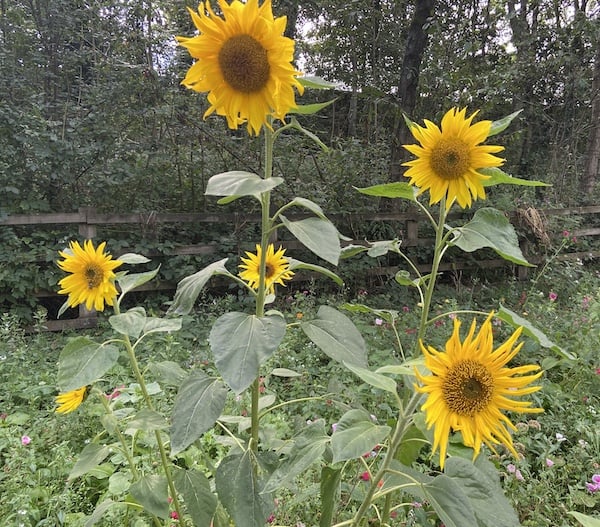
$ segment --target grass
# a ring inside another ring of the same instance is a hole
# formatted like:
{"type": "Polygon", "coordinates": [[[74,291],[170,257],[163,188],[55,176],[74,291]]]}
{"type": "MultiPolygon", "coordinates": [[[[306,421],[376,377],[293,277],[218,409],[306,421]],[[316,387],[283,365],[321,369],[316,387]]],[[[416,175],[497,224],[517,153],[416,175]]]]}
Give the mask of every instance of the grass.
{"type": "MultiPolygon", "coordinates": [[[[600,341],[600,275],[592,268],[571,264],[557,264],[545,270],[546,274],[530,282],[509,281],[499,285],[476,281],[448,284],[438,292],[436,309],[441,313],[454,308],[469,309],[505,305],[541,328],[551,340],[578,358],[570,361],[528,340],[517,360],[544,366],[543,389],[532,396],[546,412],[517,422],[516,444],[523,457],[517,461],[503,454],[490,457],[500,471],[503,488],[524,526],[573,527],[580,524],[567,513],[572,510],[600,518],[600,491],[593,493],[586,487],[594,474],[600,473],[600,383],[598,345],[600,341]]],[[[102,405],[86,402],[77,412],[63,417],[54,413],[57,356],[71,334],[53,334],[38,330],[26,335],[16,317],[6,312],[0,317],[0,449],[1,525],[6,526],[81,526],[98,500],[118,494],[122,482],[106,462],[81,478],[66,480],[78,456],[90,439],[101,433],[102,405]]],[[[262,383],[263,396],[273,395],[277,402],[302,398],[298,403],[268,414],[261,427],[263,445],[272,449],[283,448],[282,438],[289,438],[309,421],[323,420],[329,430],[347,407],[360,405],[383,422],[394,417],[384,395],[356,378],[321,353],[293,323],[314,313],[320,304],[339,305],[347,301],[399,311],[398,329],[406,351],[413,348],[418,308],[403,288],[391,286],[383,293],[360,290],[353,294],[327,296],[314,287],[287,293],[277,304],[292,325],[278,353],[268,363],[262,383]],[[283,377],[269,374],[276,367],[298,372],[298,377],[283,377]]],[[[173,360],[185,369],[200,368],[215,374],[206,337],[214,319],[232,309],[243,310],[247,308],[237,296],[220,297],[203,296],[194,315],[187,318],[180,333],[154,337],[144,349],[143,362],[173,360]]],[[[279,494],[273,522],[289,526],[318,524],[315,484],[309,470],[294,489],[279,494]]],[[[376,366],[399,354],[392,329],[369,315],[349,313],[368,343],[370,364],[376,366]]],[[[230,446],[216,427],[180,456],[177,463],[200,468],[208,474],[230,446]]],[[[439,525],[425,504],[399,508],[391,525],[439,525]]],[[[98,385],[108,394],[118,387],[126,395],[136,393],[125,362],[119,363],[98,385]]],[[[354,461],[349,469],[356,472],[343,489],[343,507],[353,508],[353,497],[362,493],[364,466],[354,461]]],[[[245,416],[250,406],[247,396],[229,398],[226,414],[245,416]]],[[[436,346],[446,341],[452,321],[442,318],[429,337],[436,346]]],[[[177,390],[167,383],[160,386],[162,407],[167,414],[177,390]]],[[[122,525],[125,519],[108,515],[99,525],[122,525]]],[[[423,449],[417,462],[427,467],[430,462],[427,449],[423,449]]],[[[108,327],[105,322],[91,333],[108,336],[108,327]]],[[[147,525],[137,518],[130,525],[147,525]]],[[[38,315],[38,328],[43,327],[43,317],[38,315]]],[[[500,336],[509,329],[498,326],[500,336]]]]}

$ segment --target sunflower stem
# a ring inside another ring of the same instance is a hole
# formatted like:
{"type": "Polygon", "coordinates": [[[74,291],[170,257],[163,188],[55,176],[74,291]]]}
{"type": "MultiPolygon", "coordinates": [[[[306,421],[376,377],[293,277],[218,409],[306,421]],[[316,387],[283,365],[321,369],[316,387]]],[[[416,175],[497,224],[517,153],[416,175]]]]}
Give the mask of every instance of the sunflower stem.
{"type": "MultiPolygon", "coordinates": [[[[264,316],[265,311],[266,287],[266,259],[268,242],[271,230],[270,203],[271,193],[268,191],[261,194],[260,198],[261,208],[261,234],[259,270],[259,281],[255,300],[256,304],[255,309],[256,316],[259,318],[264,316]]],[[[259,432],[259,398],[260,388],[259,375],[251,384],[251,440],[250,444],[251,448],[254,452],[258,452],[259,432]]],[[[269,126],[264,126],[264,179],[269,179],[272,177],[273,164],[273,157],[274,133],[269,126]]]]}
{"type": "MultiPolygon", "coordinates": [[[[391,463],[395,458],[396,451],[400,445],[408,427],[412,421],[413,415],[421,399],[421,394],[415,391],[412,396],[405,409],[401,413],[398,420],[390,443],[390,447],[387,454],[384,458],[381,465],[376,473],[371,479],[371,483],[366,495],[351,523],[352,527],[358,527],[372,503],[373,497],[375,493],[378,489],[378,485],[388,471],[391,463]]],[[[388,520],[384,515],[383,521],[388,520]]]]}
{"type": "MultiPolygon", "coordinates": [[[[181,521],[183,522],[183,516],[170,468],[170,464],[166,452],[159,429],[154,432],[160,456],[162,466],[167,482],[173,505],[181,521]]],[[[133,373],[142,393],[143,398],[146,405],[149,410],[154,411],[154,407],[146,385],[145,381],[135,354],[135,350],[128,335],[124,334],[123,339],[133,373]]],[[[114,302],[114,309],[115,315],[120,314],[120,302],[114,302]]]]}
{"type": "Polygon", "coordinates": [[[421,319],[417,336],[417,350],[420,343],[423,339],[428,322],[430,308],[437,277],[439,266],[445,250],[444,228],[447,214],[445,197],[441,199],[438,223],[434,222],[436,234],[435,241],[434,252],[430,276],[426,286],[422,309],[421,319]]]}

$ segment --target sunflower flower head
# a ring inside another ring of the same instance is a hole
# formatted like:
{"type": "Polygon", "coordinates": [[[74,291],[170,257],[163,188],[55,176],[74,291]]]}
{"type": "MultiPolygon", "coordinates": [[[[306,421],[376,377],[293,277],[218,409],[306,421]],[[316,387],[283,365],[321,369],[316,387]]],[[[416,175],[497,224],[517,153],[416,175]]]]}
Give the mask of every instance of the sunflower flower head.
{"type": "MultiPolygon", "coordinates": [[[[267,293],[273,294],[275,284],[283,285],[292,278],[294,273],[289,268],[289,261],[284,257],[285,249],[280,247],[276,252],[273,244],[268,244],[265,258],[265,286],[267,293]]],[[[262,248],[258,243],[256,246],[256,254],[250,252],[246,252],[247,258],[241,258],[243,263],[238,266],[242,270],[239,274],[240,278],[248,283],[252,289],[257,289],[259,285],[260,275],[260,263],[262,255],[262,248]]]]}
{"type": "Polygon", "coordinates": [[[495,453],[494,444],[503,444],[514,456],[518,457],[509,430],[516,431],[515,427],[503,411],[522,413],[540,413],[543,409],[531,407],[532,403],[515,398],[536,392],[541,386],[527,386],[542,375],[537,365],[527,365],[511,368],[505,366],[520,350],[522,343],[516,344],[523,328],[519,328],[494,351],[491,319],[494,313],[490,313],[477,334],[475,320],[463,342],[459,338],[460,321],[455,319],[453,333],[442,352],[420,345],[425,356],[425,364],[432,374],[427,376],[415,371],[419,384],[414,387],[419,392],[428,394],[422,408],[425,413],[428,428],[434,427],[434,437],[433,452],[440,449],[440,467],[444,467],[450,431],[460,431],[465,445],[474,449],[474,458],[478,456],[483,442],[495,453]]]}
{"type": "Polygon", "coordinates": [[[67,301],[69,306],[73,307],[84,303],[88,310],[95,309],[99,311],[103,311],[105,303],[112,306],[117,293],[114,281],[116,277],[113,270],[123,264],[118,260],[114,260],[110,254],[104,252],[106,242],[101,243],[96,249],[91,240],[85,240],[83,247],[76,241],[70,243],[69,250],[58,252],[65,259],[57,262],[60,268],[70,274],[59,281],[60,289],[57,293],[69,295],[67,301]]]}
{"type": "Polygon", "coordinates": [[[89,390],[88,385],[80,388],[59,394],[56,398],[56,413],[60,413],[64,414],[69,413],[77,409],[87,397],[89,390]]]}
{"type": "Polygon", "coordinates": [[[273,18],[271,0],[265,0],[259,8],[258,0],[249,0],[244,4],[238,0],[234,0],[229,4],[223,0],[218,0],[222,17],[215,15],[209,2],[199,4],[198,13],[190,9],[190,14],[199,34],[193,37],[177,37],[178,42],[185,47],[196,61],[187,72],[182,84],[195,91],[208,93],[209,108],[205,113],[205,118],[214,112],[226,117],[229,127],[233,129],[246,122],[248,133],[258,135],[263,125],[270,126],[270,116],[282,120],[291,109],[296,107],[294,87],[302,94],[303,88],[296,78],[300,74],[292,65],[294,54],[294,41],[282,35],[287,21],[286,17],[273,18]]]}
{"type": "Polygon", "coordinates": [[[430,190],[430,204],[439,203],[444,197],[448,208],[456,201],[463,209],[471,206],[472,200],[486,199],[483,182],[490,177],[479,172],[480,169],[501,166],[505,160],[492,155],[503,150],[501,146],[479,144],[489,138],[492,122],[485,120],[472,124],[473,118],[477,115],[477,111],[467,118],[465,109],[452,108],[443,116],[440,127],[425,119],[425,128],[413,123],[411,127],[411,132],[420,145],[403,145],[406,149],[418,158],[402,164],[409,167],[404,176],[411,178],[409,183],[419,187],[419,194],[430,190]]]}

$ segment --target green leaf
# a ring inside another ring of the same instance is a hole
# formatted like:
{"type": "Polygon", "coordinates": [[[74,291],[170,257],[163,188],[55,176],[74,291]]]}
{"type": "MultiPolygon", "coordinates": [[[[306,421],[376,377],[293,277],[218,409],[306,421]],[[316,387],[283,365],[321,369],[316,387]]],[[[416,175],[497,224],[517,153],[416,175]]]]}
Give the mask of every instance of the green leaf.
{"type": "Polygon", "coordinates": [[[75,464],[68,475],[68,480],[72,480],[87,473],[92,469],[96,467],[110,454],[111,450],[108,446],[102,445],[95,443],[89,443],[84,448],[80,454],[75,464]]]}
{"type": "Polygon", "coordinates": [[[57,383],[61,392],[66,392],[90,385],[103,376],[118,360],[119,352],[116,346],[99,344],[86,337],[76,337],[68,342],[61,352],[59,357],[57,383]]]}
{"type": "Polygon", "coordinates": [[[409,466],[417,459],[423,447],[429,443],[420,429],[413,424],[407,430],[403,436],[400,444],[395,454],[395,458],[403,464],[409,466]]]}
{"type": "Polygon", "coordinates": [[[373,196],[391,198],[400,198],[415,202],[418,191],[416,187],[405,182],[393,182],[391,183],[381,184],[363,188],[353,187],[363,194],[373,196]]]}
{"type": "Polygon", "coordinates": [[[168,424],[164,416],[157,412],[149,409],[142,409],[127,423],[126,430],[128,433],[135,432],[139,430],[148,431],[162,430],[168,428],[168,424]]]}
{"type": "Polygon", "coordinates": [[[337,84],[329,82],[320,77],[316,76],[303,76],[297,78],[297,79],[301,85],[307,88],[316,89],[333,89],[337,87],[337,84]]]}
{"type": "Polygon", "coordinates": [[[145,475],[139,480],[133,483],[130,487],[130,492],[131,496],[151,514],[164,519],[169,518],[168,491],[167,479],[163,476],[153,475],[145,475]]]}
{"type": "Polygon", "coordinates": [[[307,263],[297,260],[293,258],[285,257],[289,264],[289,270],[294,271],[298,269],[302,269],[317,272],[335,281],[338,285],[343,286],[344,282],[337,274],[324,267],[314,264],[307,263]]]}
{"type": "Polygon", "coordinates": [[[168,333],[180,330],[182,325],[182,320],[178,318],[167,318],[151,317],[146,319],[146,322],[143,329],[143,334],[146,335],[153,333],[162,333],[166,332],[168,333]]]}
{"type": "Polygon", "coordinates": [[[264,527],[266,521],[274,506],[272,496],[267,493],[261,493],[261,486],[252,464],[251,451],[247,451],[243,454],[230,455],[223,459],[217,468],[216,475],[216,488],[219,499],[233,520],[235,525],[247,527],[264,527]]]}
{"type": "Polygon", "coordinates": [[[550,184],[539,181],[523,179],[511,176],[500,169],[496,167],[478,169],[478,172],[491,178],[482,180],[483,187],[487,187],[502,184],[508,184],[513,185],[534,187],[547,186],[553,186],[550,184]]]}
{"type": "Polygon", "coordinates": [[[227,275],[232,276],[225,267],[225,263],[229,259],[225,258],[219,261],[214,262],[203,269],[185,278],[179,282],[172,304],[169,309],[168,313],[183,315],[187,314],[191,311],[198,296],[210,278],[214,275],[227,275]]]}
{"type": "Polygon", "coordinates": [[[276,368],[271,371],[271,375],[282,377],[290,378],[293,377],[298,377],[302,376],[300,373],[290,370],[286,368],[276,368]]]}
{"type": "Polygon", "coordinates": [[[258,197],[261,193],[269,191],[285,181],[280,177],[273,177],[265,180],[256,174],[243,171],[231,171],[212,176],[208,181],[205,193],[206,195],[223,196],[228,198],[224,200],[219,200],[220,204],[227,203],[244,196],[251,196],[258,197]]]}
{"type": "Polygon", "coordinates": [[[127,504],[123,502],[115,502],[109,499],[107,499],[97,505],[92,515],[88,517],[84,527],[93,527],[104,515],[110,508],[114,506],[118,506],[127,507],[127,504]]]}
{"type": "Polygon", "coordinates": [[[300,197],[296,197],[288,203],[287,206],[297,206],[302,207],[308,210],[313,213],[317,216],[322,219],[327,219],[322,209],[319,205],[312,201],[308,199],[300,197]]]}
{"type": "Polygon", "coordinates": [[[118,257],[117,260],[121,261],[122,263],[134,265],[137,264],[141,264],[150,262],[151,260],[144,256],[139,254],[133,253],[127,253],[118,257]]]}
{"type": "Polygon", "coordinates": [[[522,334],[526,335],[532,338],[542,346],[555,352],[570,360],[576,360],[577,356],[567,351],[556,344],[547,337],[544,333],[534,326],[526,319],[509,309],[501,305],[499,310],[496,316],[500,319],[509,324],[515,328],[522,326],[523,330],[522,334]]]}
{"type": "Polygon", "coordinates": [[[118,276],[116,281],[118,284],[122,295],[152,280],[159,273],[160,265],[154,270],[142,273],[125,274],[118,276]]]}
{"type": "Polygon", "coordinates": [[[154,374],[158,378],[159,382],[172,386],[179,386],[186,377],[187,373],[179,364],[173,361],[164,361],[157,363],[150,363],[149,368],[154,374]]]}
{"type": "Polygon", "coordinates": [[[174,470],[174,481],[176,489],[183,497],[188,514],[192,517],[193,524],[198,527],[202,527],[210,525],[216,510],[218,501],[216,496],[210,489],[210,485],[209,481],[204,474],[196,470],[192,469],[184,470],[178,468],[174,470]]]}
{"type": "Polygon", "coordinates": [[[333,453],[333,463],[359,458],[367,452],[370,452],[378,444],[383,442],[391,430],[390,426],[383,426],[375,424],[367,412],[362,410],[354,409],[345,413],[339,421],[336,429],[331,438],[331,445],[333,453]]]}
{"type": "Polygon", "coordinates": [[[339,503],[341,478],[342,470],[333,468],[328,466],[324,466],[321,472],[320,488],[321,504],[320,511],[321,513],[319,527],[331,527],[336,509],[336,504],[339,503]]]}
{"type": "Polygon", "coordinates": [[[116,315],[112,315],[109,319],[109,323],[114,330],[121,334],[136,338],[142,333],[146,320],[146,313],[144,307],[134,307],[126,312],[116,315]]]}
{"type": "Polygon", "coordinates": [[[281,221],[292,234],[304,245],[315,254],[321,258],[337,266],[341,251],[339,234],[336,228],[329,220],[316,217],[312,217],[297,221],[291,221],[281,214],[280,217],[281,221]]]}
{"type": "Polygon", "coordinates": [[[600,527],[600,519],[574,511],[569,511],[568,514],[572,516],[584,527],[600,527]]]}
{"type": "Polygon", "coordinates": [[[320,306],[315,320],[301,322],[301,327],[305,334],[326,354],[331,358],[341,363],[346,363],[365,368],[368,366],[366,345],[362,336],[350,319],[335,309],[328,306],[320,306]]]}
{"type": "Polygon", "coordinates": [[[286,323],[283,317],[275,315],[260,317],[239,312],[230,312],[218,318],[214,324],[209,335],[209,343],[215,359],[215,363],[224,380],[236,394],[242,393],[254,380],[258,375],[260,365],[276,351],[285,334],[286,328],[286,323]]]}
{"type": "Polygon", "coordinates": [[[468,498],[477,520],[477,525],[481,527],[496,527],[500,524],[504,527],[519,527],[520,523],[517,515],[509,502],[505,497],[497,475],[497,469],[481,455],[474,464],[469,460],[458,457],[450,457],[446,462],[445,474],[450,478],[460,487],[468,498]]]}
{"type": "Polygon", "coordinates": [[[211,378],[200,371],[194,371],[183,382],[176,397],[173,409],[171,432],[171,455],[175,455],[182,451],[195,441],[205,432],[211,428],[219,417],[224,408],[227,396],[227,388],[220,380],[211,378]]]}
{"type": "Polygon", "coordinates": [[[492,122],[490,130],[488,137],[495,135],[505,130],[509,126],[513,119],[519,115],[523,110],[519,110],[499,120],[492,122]]]}
{"type": "Polygon", "coordinates": [[[519,265],[526,266],[533,266],[527,262],[520,249],[517,235],[513,227],[503,213],[493,208],[481,208],[476,211],[472,220],[462,227],[454,229],[454,238],[451,243],[466,252],[471,252],[486,247],[492,248],[503,258],[519,265]]]}
{"type": "Polygon", "coordinates": [[[368,384],[378,389],[396,394],[397,392],[397,383],[392,379],[379,373],[375,373],[367,369],[344,362],[344,366],[355,374],[368,384]]]}
{"type": "Polygon", "coordinates": [[[401,364],[388,365],[381,367],[376,370],[376,373],[385,373],[399,375],[414,375],[414,368],[417,366],[424,366],[425,362],[423,357],[419,357],[419,358],[407,360],[401,364]]]}
{"type": "Polygon", "coordinates": [[[319,462],[331,438],[325,432],[324,420],[320,419],[311,424],[299,434],[292,439],[294,443],[288,455],[271,475],[266,484],[263,492],[272,492],[280,488],[292,483],[297,476],[303,473],[312,465],[319,462]]]}
{"type": "Polygon", "coordinates": [[[288,113],[290,114],[311,115],[318,113],[319,111],[335,102],[338,98],[322,103],[318,103],[302,105],[298,105],[290,110],[288,113]]]}

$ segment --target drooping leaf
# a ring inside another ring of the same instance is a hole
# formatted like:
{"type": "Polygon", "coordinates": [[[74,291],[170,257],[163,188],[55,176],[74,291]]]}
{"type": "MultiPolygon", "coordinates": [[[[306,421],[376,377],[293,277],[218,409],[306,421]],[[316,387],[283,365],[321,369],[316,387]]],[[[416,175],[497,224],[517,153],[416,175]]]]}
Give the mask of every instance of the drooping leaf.
{"type": "Polygon", "coordinates": [[[503,213],[495,209],[486,207],[477,210],[471,220],[462,227],[454,228],[454,238],[451,243],[466,252],[471,252],[485,247],[492,248],[503,258],[519,265],[533,266],[527,262],[520,249],[517,235],[513,227],[503,213]]]}
{"type": "Polygon", "coordinates": [[[169,518],[168,489],[167,479],[163,476],[155,475],[145,475],[131,485],[129,490],[132,497],[150,513],[160,518],[166,519],[169,518]]]}
{"type": "Polygon", "coordinates": [[[305,198],[299,197],[295,197],[285,206],[298,206],[306,209],[310,211],[317,216],[322,219],[327,219],[324,212],[320,206],[316,203],[311,200],[305,198]]]}
{"type": "Polygon", "coordinates": [[[339,234],[336,228],[329,220],[316,217],[312,217],[296,221],[290,221],[284,215],[280,215],[280,219],[287,229],[304,245],[316,255],[334,265],[338,264],[339,258],[341,251],[339,234]]]}
{"type": "Polygon", "coordinates": [[[577,356],[560,347],[552,341],[540,330],[536,327],[528,320],[520,316],[511,310],[501,305],[499,310],[496,316],[505,322],[516,328],[522,326],[523,330],[522,334],[526,335],[538,342],[543,347],[551,350],[561,355],[565,358],[571,360],[576,360],[577,356]]]}
{"type": "Polygon", "coordinates": [[[159,382],[172,386],[179,386],[188,374],[179,364],[173,361],[163,361],[156,363],[153,362],[149,364],[149,368],[158,379],[159,382]]]}
{"type": "Polygon", "coordinates": [[[337,87],[337,84],[329,82],[322,78],[317,76],[302,76],[297,79],[304,87],[312,89],[333,89],[337,87]]]}
{"type": "Polygon", "coordinates": [[[223,200],[218,200],[222,203],[226,203],[243,196],[252,196],[257,197],[262,193],[271,190],[283,182],[283,178],[279,177],[273,177],[268,179],[264,179],[253,173],[242,171],[230,171],[212,176],[207,183],[205,194],[216,196],[225,196],[231,199],[223,200]]]}
{"type": "Polygon", "coordinates": [[[192,469],[185,470],[177,468],[174,472],[174,481],[177,491],[182,495],[187,511],[192,518],[195,527],[200,527],[209,526],[216,510],[218,501],[216,495],[211,491],[209,481],[204,474],[196,470],[192,469]]]}
{"type": "Polygon", "coordinates": [[[131,265],[147,263],[151,261],[151,260],[144,256],[139,254],[133,253],[125,253],[116,259],[126,264],[131,264],[131,265]]]}
{"type": "Polygon", "coordinates": [[[210,278],[215,275],[231,275],[224,266],[228,259],[225,258],[219,261],[214,262],[203,269],[181,280],[178,284],[176,292],[172,304],[169,308],[168,313],[179,315],[183,315],[187,314],[191,311],[198,296],[210,278]]]}
{"type": "Polygon", "coordinates": [[[477,171],[484,175],[490,176],[490,178],[482,181],[483,186],[486,187],[502,184],[508,184],[512,185],[536,187],[545,186],[553,186],[550,184],[539,181],[523,179],[511,176],[500,169],[496,167],[486,168],[480,169],[477,171]]]}
{"type": "Polygon", "coordinates": [[[66,392],[90,385],[103,376],[118,360],[119,352],[115,346],[99,344],[86,337],[76,337],[68,342],[61,352],[59,357],[57,383],[61,392],[66,392]]]}
{"type": "Polygon", "coordinates": [[[139,430],[147,431],[151,431],[165,429],[169,426],[164,416],[157,412],[146,408],[139,411],[131,420],[127,422],[126,432],[134,433],[139,430]]]}
{"type": "Polygon", "coordinates": [[[354,409],[345,413],[339,421],[335,431],[331,437],[331,446],[333,453],[333,463],[353,459],[358,459],[367,452],[370,452],[378,444],[384,441],[391,429],[389,426],[377,425],[373,420],[369,414],[362,410],[354,409]]]}
{"type": "Polygon", "coordinates": [[[84,526],[85,527],[93,527],[97,522],[101,520],[105,513],[111,508],[115,506],[127,507],[127,504],[123,502],[116,502],[110,499],[107,499],[98,504],[94,510],[91,516],[88,517],[84,526]]]}
{"type": "Polygon", "coordinates": [[[321,504],[320,511],[321,513],[319,527],[331,527],[336,509],[336,504],[339,503],[341,478],[342,470],[333,468],[328,466],[324,466],[321,472],[320,488],[321,504]]]}
{"type": "Polygon", "coordinates": [[[262,493],[262,488],[252,464],[251,451],[247,451],[242,454],[229,455],[222,460],[216,471],[216,488],[219,499],[233,520],[236,525],[247,527],[264,527],[268,517],[274,506],[272,496],[268,493],[262,493]]]}
{"type": "Polygon", "coordinates": [[[111,316],[109,319],[109,323],[114,330],[121,334],[127,335],[135,339],[142,333],[146,320],[146,313],[144,307],[134,307],[126,312],[111,316]]]}
{"type": "Polygon", "coordinates": [[[303,473],[312,465],[319,462],[331,438],[325,432],[324,420],[321,419],[314,422],[293,438],[293,445],[288,455],[271,475],[266,484],[263,492],[272,492],[284,486],[291,484],[297,476],[303,473]]]}
{"type": "Polygon", "coordinates": [[[236,394],[242,393],[254,380],[258,375],[260,365],[276,351],[285,334],[286,328],[286,323],[284,318],[278,315],[260,317],[239,312],[230,312],[218,318],[214,324],[209,335],[209,343],[215,359],[215,363],[224,380],[236,394]]]}
{"type": "Polygon", "coordinates": [[[176,397],[173,409],[170,435],[171,439],[171,454],[175,455],[182,451],[195,441],[205,432],[211,428],[219,417],[224,408],[227,396],[227,389],[221,381],[210,377],[200,371],[194,371],[183,382],[176,397]]]}
{"type": "Polygon", "coordinates": [[[600,518],[594,517],[580,513],[576,511],[569,511],[568,514],[572,516],[584,527],[600,527],[600,518]]]}
{"type": "Polygon", "coordinates": [[[397,393],[397,385],[394,380],[380,373],[376,373],[364,368],[344,362],[344,366],[354,373],[366,383],[378,389],[392,393],[397,393]]]}
{"type": "Polygon", "coordinates": [[[389,198],[400,198],[415,202],[418,191],[416,187],[405,182],[391,182],[393,183],[388,183],[376,185],[370,187],[360,188],[355,187],[359,192],[366,195],[389,198]]]}
{"type": "Polygon", "coordinates": [[[289,270],[294,271],[300,269],[317,272],[335,281],[338,285],[343,286],[344,282],[337,274],[324,267],[314,264],[307,263],[291,258],[286,258],[289,264],[289,270]]]}
{"type": "Polygon", "coordinates": [[[302,322],[301,327],[305,334],[326,354],[331,358],[341,363],[353,364],[364,368],[368,367],[366,345],[361,334],[350,319],[335,309],[328,306],[321,306],[318,311],[316,319],[302,322]]]}
{"type": "Polygon", "coordinates": [[[490,130],[488,137],[495,135],[505,130],[510,124],[523,110],[519,110],[515,112],[498,120],[492,122],[490,130]]]}
{"type": "Polygon", "coordinates": [[[154,279],[160,270],[160,264],[155,270],[142,273],[128,273],[117,277],[116,281],[118,284],[122,295],[154,279]]]}
{"type": "Polygon", "coordinates": [[[111,450],[108,446],[95,443],[89,443],[84,448],[80,454],[75,464],[69,473],[68,480],[72,480],[87,473],[92,469],[96,467],[110,454],[111,450]]]}
{"type": "Polygon", "coordinates": [[[288,113],[292,114],[307,115],[312,115],[332,104],[337,100],[337,98],[326,102],[302,105],[298,105],[290,110],[288,113]]]}

